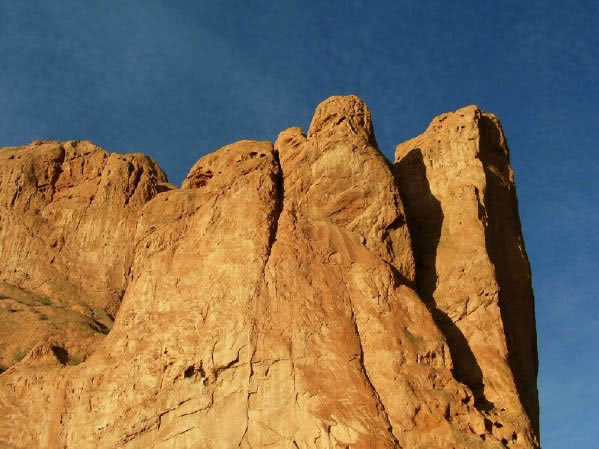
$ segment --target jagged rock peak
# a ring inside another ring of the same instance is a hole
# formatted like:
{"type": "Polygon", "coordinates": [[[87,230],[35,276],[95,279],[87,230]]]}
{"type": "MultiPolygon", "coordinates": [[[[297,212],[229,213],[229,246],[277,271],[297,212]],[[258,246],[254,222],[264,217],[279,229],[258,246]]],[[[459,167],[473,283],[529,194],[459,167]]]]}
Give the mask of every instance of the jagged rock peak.
{"type": "Polygon", "coordinates": [[[342,135],[347,138],[355,135],[361,137],[367,141],[374,141],[374,134],[370,110],[360,98],[354,95],[347,96],[333,96],[328,98],[319,104],[312,119],[308,132],[308,137],[342,135]]]}

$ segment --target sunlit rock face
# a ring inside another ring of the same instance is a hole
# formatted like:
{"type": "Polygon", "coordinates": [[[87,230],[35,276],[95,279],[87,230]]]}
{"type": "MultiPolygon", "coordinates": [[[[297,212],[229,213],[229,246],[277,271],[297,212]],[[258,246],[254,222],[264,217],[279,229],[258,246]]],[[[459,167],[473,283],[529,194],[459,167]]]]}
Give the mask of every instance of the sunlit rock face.
{"type": "Polygon", "coordinates": [[[357,96],[328,98],[318,106],[307,134],[294,127],[281,132],[275,142],[240,141],[201,158],[191,169],[181,188],[170,185],[156,163],[144,155],[112,155],[86,142],[47,142],[0,150],[0,243],[4,261],[0,261],[0,340],[4,373],[0,374],[0,448],[433,448],[538,448],[537,364],[533,299],[528,264],[521,236],[513,178],[505,139],[497,118],[472,106],[437,118],[423,135],[398,146],[394,165],[378,150],[369,111],[357,96]]]}

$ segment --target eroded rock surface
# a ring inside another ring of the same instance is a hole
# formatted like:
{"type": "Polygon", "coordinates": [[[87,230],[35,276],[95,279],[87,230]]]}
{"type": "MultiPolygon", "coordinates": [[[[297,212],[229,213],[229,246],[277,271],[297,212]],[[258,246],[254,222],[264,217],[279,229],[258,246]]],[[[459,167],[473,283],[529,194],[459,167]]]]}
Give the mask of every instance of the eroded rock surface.
{"type": "Polygon", "coordinates": [[[477,106],[470,106],[452,113],[444,114],[434,119],[424,134],[399,145],[396,150],[396,162],[399,184],[405,201],[416,255],[418,291],[434,312],[436,320],[450,344],[455,365],[454,372],[457,379],[470,387],[475,395],[478,409],[499,412],[503,420],[521,422],[523,416],[528,417],[534,434],[538,434],[538,396],[536,384],[538,363],[534,309],[530,270],[521,234],[513,172],[509,162],[509,150],[499,121],[493,114],[483,113],[477,106]]]}
{"type": "Polygon", "coordinates": [[[38,141],[28,146],[1,149],[0,154],[0,304],[1,339],[0,364],[5,368],[18,360],[35,345],[52,338],[67,346],[74,360],[80,360],[89,354],[97,342],[109,330],[128,282],[128,273],[133,257],[133,240],[141,207],[156,194],[167,178],[154,161],[142,154],[119,155],[111,154],[88,142],[71,141],[64,143],[52,141],[38,141]]]}
{"type": "MultiPolygon", "coordinates": [[[[111,331],[87,360],[73,367],[50,340],[0,375],[0,446],[23,448],[319,448],[538,448],[531,412],[519,395],[504,346],[487,349],[504,355],[507,370],[497,368],[502,377],[486,377],[477,384],[462,374],[463,361],[440,315],[442,301],[423,288],[422,238],[413,227],[420,211],[411,215],[418,192],[402,192],[412,172],[395,173],[376,146],[369,109],[356,97],[331,97],[318,107],[306,136],[298,127],[283,131],[275,142],[240,141],[201,158],[190,171],[181,189],[166,188],[159,168],[154,169],[128,231],[130,243],[117,261],[127,267],[122,303],[111,331]],[[486,382],[494,382],[494,392],[508,396],[509,403],[492,396],[486,382]]],[[[493,270],[465,275],[485,278],[487,283],[498,282],[493,270]]],[[[507,326],[487,320],[488,331],[502,335],[507,326]]],[[[98,304],[111,304],[110,293],[98,288],[98,304]]],[[[528,270],[513,275],[530,288],[528,270]]],[[[79,226],[103,219],[85,214],[79,226]]],[[[511,344],[518,346],[523,334],[515,333],[511,344]]],[[[534,313],[526,323],[534,334],[534,313]]],[[[519,356],[532,363],[532,354],[519,356]]],[[[482,253],[489,254],[483,240],[482,253]]]]}

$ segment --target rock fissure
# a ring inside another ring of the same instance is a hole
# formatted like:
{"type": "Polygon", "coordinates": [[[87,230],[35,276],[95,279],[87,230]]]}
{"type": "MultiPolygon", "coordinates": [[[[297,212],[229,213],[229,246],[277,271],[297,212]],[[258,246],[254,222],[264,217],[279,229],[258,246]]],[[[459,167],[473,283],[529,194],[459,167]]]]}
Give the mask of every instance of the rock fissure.
{"type": "Polygon", "coordinates": [[[249,417],[250,409],[250,397],[253,393],[251,390],[252,379],[254,374],[253,367],[253,359],[255,352],[255,346],[250,353],[248,362],[249,366],[249,372],[247,382],[247,388],[248,390],[246,399],[245,410],[245,427],[241,438],[236,447],[241,447],[241,446],[245,439],[248,432],[250,420],[250,415],[249,417]]]}
{"type": "Polygon", "coordinates": [[[165,439],[161,441],[164,442],[171,440],[180,436],[192,430],[197,428],[196,426],[192,426],[192,427],[186,429],[168,437],[165,439]]]}
{"type": "Polygon", "coordinates": [[[368,373],[368,371],[365,365],[364,356],[364,350],[361,337],[352,302],[350,297],[349,302],[351,317],[351,322],[353,326],[359,349],[358,360],[360,366],[360,370],[372,394],[376,401],[376,405],[384,420],[390,437],[392,439],[395,449],[400,449],[402,448],[393,430],[393,427],[390,420],[383,402],[376,388],[372,382],[368,373]]]}
{"type": "Polygon", "coordinates": [[[56,188],[56,184],[58,180],[64,169],[63,165],[66,157],[66,153],[62,145],[60,148],[60,154],[56,162],[55,168],[50,179],[49,183],[51,187],[51,191],[50,202],[54,201],[54,197],[56,193],[57,189],[56,188]]]}
{"type": "Polygon", "coordinates": [[[278,151],[273,151],[273,158],[277,168],[275,174],[275,202],[272,221],[269,231],[268,247],[266,256],[265,269],[268,264],[275,241],[276,243],[279,226],[279,221],[283,210],[284,198],[284,183],[283,178],[284,174],[281,165],[278,151]]]}

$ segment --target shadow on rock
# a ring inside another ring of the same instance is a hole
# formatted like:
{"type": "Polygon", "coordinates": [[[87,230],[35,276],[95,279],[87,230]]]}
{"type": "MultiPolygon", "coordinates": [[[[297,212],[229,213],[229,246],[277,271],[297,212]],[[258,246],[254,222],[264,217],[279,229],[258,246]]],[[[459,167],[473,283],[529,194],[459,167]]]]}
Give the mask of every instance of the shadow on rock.
{"type": "Polygon", "coordinates": [[[395,165],[395,172],[402,196],[413,247],[416,266],[416,279],[417,291],[429,309],[437,325],[446,339],[454,365],[453,374],[456,380],[468,386],[474,394],[475,407],[482,411],[490,411],[495,405],[485,398],[482,371],[465,336],[446,313],[438,308],[434,295],[437,284],[436,258],[444,216],[440,203],[431,192],[421,150],[416,147],[395,165]]]}

